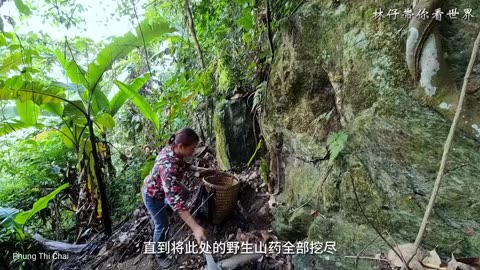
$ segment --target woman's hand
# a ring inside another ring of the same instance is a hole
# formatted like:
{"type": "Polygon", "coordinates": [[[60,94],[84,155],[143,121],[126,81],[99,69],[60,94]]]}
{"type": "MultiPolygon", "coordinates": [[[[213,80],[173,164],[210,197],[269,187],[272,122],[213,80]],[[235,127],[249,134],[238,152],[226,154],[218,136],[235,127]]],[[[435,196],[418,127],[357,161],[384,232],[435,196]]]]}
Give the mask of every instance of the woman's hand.
{"type": "Polygon", "coordinates": [[[213,168],[208,168],[196,167],[197,170],[196,171],[194,174],[194,176],[198,178],[198,177],[202,177],[207,174],[211,172],[213,172],[217,170],[213,168]]]}
{"type": "Polygon", "coordinates": [[[203,241],[207,240],[204,229],[203,227],[199,225],[191,215],[189,211],[183,211],[179,212],[181,219],[190,227],[193,232],[195,238],[199,244],[203,241]]]}
{"type": "Polygon", "coordinates": [[[201,244],[202,241],[206,241],[207,239],[206,235],[205,234],[204,228],[200,226],[197,226],[193,231],[194,236],[198,243],[199,244],[201,244]]]}

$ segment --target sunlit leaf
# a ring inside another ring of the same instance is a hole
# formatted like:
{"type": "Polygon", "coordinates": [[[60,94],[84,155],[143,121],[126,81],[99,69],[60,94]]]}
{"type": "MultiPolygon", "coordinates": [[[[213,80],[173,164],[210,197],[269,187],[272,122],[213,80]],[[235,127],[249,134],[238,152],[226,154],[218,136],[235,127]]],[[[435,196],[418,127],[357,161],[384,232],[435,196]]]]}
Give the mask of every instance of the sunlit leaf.
{"type": "Polygon", "coordinates": [[[52,135],[57,134],[59,134],[59,131],[57,130],[51,129],[53,130],[47,130],[42,132],[38,134],[34,137],[35,140],[40,141],[46,139],[52,135]]]}
{"type": "Polygon", "coordinates": [[[100,115],[95,117],[95,122],[100,125],[106,128],[111,128],[115,127],[115,121],[113,117],[109,114],[108,113],[104,113],[100,115]]]}
{"type": "Polygon", "coordinates": [[[4,81],[0,81],[0,100],[13,100],[17,99],[21,101],[32,100],[35,104],[62,103],[65,96],[62,88],[57,86],[51,85],[46,85],[42,83],[38,82],[31,82],[23,81],[20,76],[16,76],[4,81]]]}
{"type": "Polygon", "coordinates": [[[253,27],[253,18],[251,14],[247,13],[246,12],[237,22],[237,24],[242,27],[245,31],[248,31],[252,29],[253,27]]]}
{"type": "Polygon", "coordinates": [[[139,94],[129,85],[127,85],[121,82],[116,80],[115,83],[119,88],[119,89],[127,94],[129,99],[131,99],[132,102],[138,109],[143,116],[151,121],[154,125],[157,130],[159,130],[160,123],[158,117],[146,100],[139,94]]]}
{"type": "MultiPolygon", "coordinates": [[[[24,122],[16,120],[8,120],[6,121],[0,121],[0,136],[1,136],[17,131],[27,128],[32,127],[32,125],[24,123],[24,122]]],[[[34,125],[38,128],[42,128],[44,126],[41,124],[34,125]]]]}
{"type": "Polygon", "coordinates": [[[61,116],[63,113],[64,108],[62,104],[60,103],[48,103],[50,104],[45,104],[41,106],[41,108],[48,112],[52,113],[56,115],[61,116]]]}
{"type": "Polygon", "coordinates": [[[20,13],[21,13],[28,16],[31,15],[31,12],[28,6],[24,4],[22,0],[14,0],[15,4],[20,13]]]}
{"type": "MultiPolygon", "coordinates": [[[[22,64],[22,55],[20,52],[16,52],[16,53],[9,54],[8,56],[1,61],[0,68],[0,74],[5,74],[12,70],[16,68],[21,64],[22,64]]],[[[4,38],[0,36],[0,39],[2,38],[4,38]]],[[[0,41],[1,44],[1,40],[0,41]]]]}
{"type": "Polygon", "coordinates": [[[16,103],[16,108],[21,120],[25,123],[31,125],[32,125],[36,124],[38,117],[40,114],[40,107],[37,105],[31,100],[27,100],[23,101],[17,100],[16,103]]]}
{"type": "Polygon", "coordinates": [[[108,99],[105,94],[104,92],[99,89],[98,89],[94,91],[94,96],[92,100],[92,109],[93,115],[95,115],[101,112],[104,112],[109,111],[109,107],[110,108],[108,99]]]}
{"type": "Polygon", "coordinates": [[[150,22],[148,20],[142,21],[135,31],[136,35],[130,32],[121,37],[114,37],[112,42],[102,49],[97,56],[96,61],[88,65],[88,73],[87,80],[89,85],[89,89],[92,89],[98,85],[105,71],[109,69],[114,61],[120,58],[127,56],[129,52],[138,47],[140,47],[152,41],[163,37],[165,34],[170,33],[175,30],[168,23],[159,19],[154,20],[156,21],[150,22]]]}
{"type": "MultiPolygon", "coordinates": [[[[112,116],[115,115],[128,98],[129,95],[123,91],[119,91],[112,99],[110,102],[110,113],[112,116]]],[[[134,80],[130,85],[129,88],[130,86],[131,91],[137,93],[149,79],[149,76],[142,76],[144,77],[139,77],[134,80]]]]}
{"type": "Polygon", "coordinates": [[[67,60],[65,56],[61,51],[57,49],[55,52],[54,52],[58,60],[64,69],[68,77],[73,83],[82,85],[86,87],[86,88],[90,87],[86,79],[86,72],[83,68],[79,66],[73,61],[67,60]]]}

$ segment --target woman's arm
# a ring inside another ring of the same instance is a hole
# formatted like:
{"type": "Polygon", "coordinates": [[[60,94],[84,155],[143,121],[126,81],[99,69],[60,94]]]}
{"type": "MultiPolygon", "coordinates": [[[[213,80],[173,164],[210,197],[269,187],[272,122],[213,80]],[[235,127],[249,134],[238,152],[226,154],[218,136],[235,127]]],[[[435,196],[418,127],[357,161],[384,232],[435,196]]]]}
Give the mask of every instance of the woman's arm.
{"type": "Polygon", "coordinates": [[[181,218],[191,229],[193,233],[195,238],[199,244],[203,241],[207,241],[203,227],[198,224],[191,215],[189,211],[179,211],[179,214],[181,218]]]}

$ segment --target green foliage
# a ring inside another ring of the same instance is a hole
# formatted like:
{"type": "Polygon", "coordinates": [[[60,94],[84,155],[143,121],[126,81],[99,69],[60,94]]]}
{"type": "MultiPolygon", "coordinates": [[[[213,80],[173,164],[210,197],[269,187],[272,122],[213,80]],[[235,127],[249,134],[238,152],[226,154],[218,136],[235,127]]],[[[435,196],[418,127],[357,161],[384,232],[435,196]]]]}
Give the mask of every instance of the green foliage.
{"type": "Polygon", "coordinates": [[[31,125],[32,125],[36,124],[38,116],[40,115],[40,107],[37,105],[31,100],[22,101],[17,99],[16,104],[16,108],[21,120],[26,124],[31,125]]]}
{"type": "Polygon", "coordinates": [[[16,6],[20,13],[24,14],[25,15],[31,15],[31,12],[28,6],[24,4],[22,0],[14,0],[16,6]]]}
{"type": "Polygon", "coordinates": [[[144,167],[142,168],[141,179],[144,179],[150,172],[154,165],[155,159],[155,157],[153,156],[149,156],[146,161],[144,167]]]}
{"type": "MultiPolygon", "coordinates": [[[[150,77],[147,73],[143,77],[139,77],[135,79],[134,80],[131,84],[125,87],[124,90],[120,91],[114,96],[110,102],[110,111],[111,115],[115,115],[124,103],[130,98],[130,99],[135,96],[136,96],[138,91],[143,87],[150,77]]],[[[124,85],[124,84],[118,81],[118,83],[124,85]]]]}
{"type": "Polygon", "coordinates": [[[104,113],[100,115],[99,115],[94,119],[95,123],[96,123],[106,128],[111,128],[115,127],[115,121],[113,117],[109,114],[108,113],[104,113]]]}
{"type": "Polygon", "coordinates": [[[143,86],[142,82],[144,83],[150,78],[147,73],[143,78],[136,81],[130,85],[127,85],[119,81],[115,81],[115,83],[119,88],[122,91],[126,94],[127,98],[131,99],[132,103],[136,105],[142,115],[153,123],[156,129],[159,130],[160,125],[159,120],[156,114],[152,108],[146,100],[140,95],[137,92],[141,86],[143,86]]]}
{"type": "Polygon", "coordinates": [[[39,196],[41,191],[46,188],[52,188],[59,182],[63,181],[63,175],[55,172],[54,168],[66,168],[68,163],[72,163],[73,152],[64,146],[61,135],[54,131],[48,131],[39,134],[32,139],[22,140],[15,143],[7,148],[1,147],[0,154],[0,205],[18,208],[25,208],[32,204],[39,196]]]}
{"type": "Polygon", "coordinates": [[[43,197],[36,201],[33,206],[31,210],[27,211],[22,211],[16,214],[14,221],[16,223],[20,225],[24,226],[30,218],[38,212],[46,208],[47,207],[49,202],[59,193],[65,189],[69,187],[70,183],[65,183],[46,196],[43,197]]]}
{"type": "Polygon", "coordinates": [[[329,135],[328,139],[327,137],[327,142],[329,154],[329,160],[335,160],[340,153],[344,148],[348,139],[348,135],[344,132],[337,132],[329,135]]]}
{"type": "Polygon", "coordinates": [[[41,198],[34,203],[32,209],[25,211],[21,211],[16,209],[8,208],[0,208],[0,220],[3,216],[3,220],[1,223],[5,228],[10,229],[15,229],[20,239],[25,239],[25,231],[24,229],[26,224],[31,217],[48,206],[48,203],[59,193],[70,186],[66,183],[59,187],[55,190],[47,195],[41,198]]]}

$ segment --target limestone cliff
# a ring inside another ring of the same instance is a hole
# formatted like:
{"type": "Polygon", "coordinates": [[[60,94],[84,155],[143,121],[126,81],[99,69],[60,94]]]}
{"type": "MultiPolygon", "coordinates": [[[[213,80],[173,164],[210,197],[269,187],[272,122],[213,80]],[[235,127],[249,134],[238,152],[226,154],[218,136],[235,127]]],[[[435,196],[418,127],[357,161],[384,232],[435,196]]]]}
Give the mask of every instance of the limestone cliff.
{"type": "MultiPolygon", "coordinates": [[[[396,20],[385,19],[377,21],[372,19],[375,9],[407,8],[396,1],[384,0],[383,1],[307,1],[291,16],[283,21],[274,39],[276,51],[270,76],[263,130],[269,149],[277,159],[272,161],[275,178],[280,181],[281,192],[277,198],[290,207],[275,209],[275,229],[281,236],[293,240],[304,239],[336,242],[337,252],[334,256],[295,256],[296,267],[304,269],[352,269],[353,260],[345,259],[343,255],[355,255],[377,235],[361,213],[354,197],[353,188],[354,184],[361,204],[370,220],[382,231],[387,230],[397,243],[414,241],[418,229],[431,192],[450,124],[449,114],[440,112],[439,102],[425,102],[409,72],[405,58],[405,51],[408,32],[408,22],[400,17],[396,20]],[[340,131],[348,134],[348,140],[339,157],[330,162],[327,141],[328,135],[340,131]]],[[[473,124],[470,130],[464,124],[462,130],[457,133],[447,165],[447,171],[423,245],[427,249],[437,248],[440,254],[447,257],[452,253],[464,256],[480,255],[480,162],[480,135],[473,124]],[[466,228],[474,228],[474,233],[465,233],[466,228]]],[[[460,20],[441,23],[440,29],[443,36],[446,65],[450,68],[449,73],[459,90],[479,24],[460,20]]],[[[480,66],[477,62],[469,92],[466,113],[480,106],[478,89],[480,66]]],[[[480,2],[464,0],[447,3],[461,10],[468,7],[480,12],[480,2]]],[[[365,250],[365,254],[375,254],[389,249],[381,240],[377,240],[365,250]]],[[[370,269],[368,262],[362,262],[363,269],[370,269]]]]}

